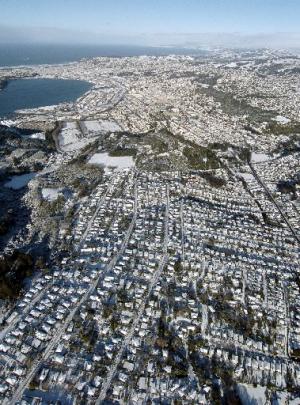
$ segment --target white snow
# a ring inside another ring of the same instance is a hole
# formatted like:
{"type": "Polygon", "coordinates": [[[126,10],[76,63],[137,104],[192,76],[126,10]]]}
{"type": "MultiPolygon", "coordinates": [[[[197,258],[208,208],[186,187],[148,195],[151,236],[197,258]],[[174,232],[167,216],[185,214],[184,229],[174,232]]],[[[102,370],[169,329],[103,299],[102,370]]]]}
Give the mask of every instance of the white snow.
{"type": "Polygon", "coordinates": [[[266,161],[270,159],[271,158],[267,155],[263,153],[258,153],[252,152],[251,155],[251,162],[254,163],[261,163],[266,161]]]}
{"type": "Polygon", "coordinates": [[[91,132],[103,133],[120,131],[121,127],[116,123],[112,121],[108,121],[101,120],[97,121],[86,121],[82,122],[83,131],[85,129],[86,131],[91,132]]]}
{"type": "Polygon", "coordinates": [[[0,123],[0,125],[3,125],[9,127],[14,126],[16,125],[15,121],[9,120],[1,120],[0,123]]]}
{"type": "Polygon", "coordinates": [[[287,391],[279,391],[277,392],[276,392],[278,404],[283,405],[287,404],[292,405],[299,405],[299,398],[297,398],[297,394],[296,393],[296,398],[292,399],[290,395],[287,391]]]}
{"type": "Polygon", "coordinates": [[[238,175],[242,177],[243,177],[243,179],[247,182],[251,181],[255,181],[255,179],[253,175],[253,174],[245,172],[246,173],[239,172],[238,175]]]}
{"type": "Polygon", "coordinates": [[[133,158],[129,156],[115,157],[109,156],[109,154],[107,153],[96,153],[89,159],[88,163],[91,164],[97,164],[102,165],[108,167],[114,167],[118,169],[116,170],[119,170],[127,168],[134,166],[134,162],[133,158]]]}
{"type": "Polygon", "coordinates": [[[279,123],[282,124],[288,124],[290,121],[291,120],[283,116],[278,115],[280,116],[275,117],[274,120],[279,123]]]}
{"type": "Polygon", "coordinates": [[[45,140],[45,134],[41,132],[42,133],[35,133],[31,135],[27,136],[32,139],[36,139],[45,140]]]}
{"type": "Polygon", "coordinates": [[[202,316],[201,329],[201,333],[204,337],[205,336],[207,327],[208,325],[208,314],[207,305],[203,304],[202,307],[202,316]]]}
{"type": "Polygon", "coordinates": [[[83,121],[78,124],[77,122],[66,122],[60,133],[58,138],[60,150],[64,152],[69,152],[76,151],[83,148],[90,143],[95,140],[96,140],[99,135],[102,135],[107,133],[121,130],[121,127],[113,121],[98,120],[100,121],[83,121]]]}
{"type": "Polygon", "coordinates": [[[61,189],[55,188],[43,188],[42,191],[42,195],[43,199],[50,201],[55,201],[61,194],[61,189]]]}
{"type": "Polygon", "coordinates": [[[64,152],[69,152],[76,151],[84,147],[89,143],[90,143],[92,139],[90,138],[83,138],[82,134],[77,125],[77,123],[73,122],[67,122],[64,126],[58,138],[59,144],[60,149],[64,152]]]}
{"type": "Polygon", "coordinates": [[[224,66],[227,67],[232,68],[236,68],[237,67],[237,63],[236,62],[232,62],[224,66]]]}
{"type": "Polygon", "coordinates": [[[238,384],[238,392],[240,397],[243,404],[252,405],[264,405],[266,402],[266,398],[265,394],[266,390],[266,387],[259,386],[255,387],[247,384],[238,384]]]}
{"type": "Polygon", "coordinates": [[[77,129],[78,127],[76,122],[67,122],[64,124],[64,128],[67,129],[77,129]]]}
{"type": "Polygon", "coordinates": [[[48,105],[50,106],[45,106],[34,108],[37,109],[45,111],[54,111],[57,107],[57,105],[48,105]]]}

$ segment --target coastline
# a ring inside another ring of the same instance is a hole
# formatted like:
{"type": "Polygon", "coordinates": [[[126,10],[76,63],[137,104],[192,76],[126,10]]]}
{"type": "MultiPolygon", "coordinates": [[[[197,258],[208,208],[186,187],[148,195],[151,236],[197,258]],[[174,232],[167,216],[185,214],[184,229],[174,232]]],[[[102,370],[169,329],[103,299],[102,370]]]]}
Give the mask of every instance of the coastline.
{"type": "Polygon", "coordinates": [[[1,79],[0,77],[0,91],[4,90],[7,86],[9,82],[10,78],[3,78],[1,79]]]}
{"type": "Polygon", "coordinates": [[[76,64],[86,58],[82,58],[82,59],[75,61],[68,62],[54,63],[47,63],[24,65],[12,65],[0,66],[0,71],[11,69],[35,69],[39,67],[47,67],[60,66],[64,66],[76,64]]]}
{"type": "Polygon", "coordinates": [[[43,107],[45,108],[51,106],[53,108],[65,103],[72,103],[84,96],[94,87],[94,83],[78,78],[71,79],[69,78],[47,77],[41,77],[32,72],[32,75],[20,76],[11,76],[0,79],[0,118],[3,119],[8,119],[17,114],[21,114],[25,111],[38,109],[43,107]],[[8,88],[5,93],[1,91],[6,88],[10,81],[21,81],[8,88]],[[18,89],[21,89],[22,98],[19,97],[18,89]],[[31,84],[32,90],[28,88],[28,80],[31,84]]]}
{"type": "Polygon", "coordinates": [[[84,46],[52,45],[36,46],[32,44],[24,48],[26,49],[7,45],[4,49],[6,51],[1,53],[1,44],[0,47],[0,58],[3,62],[0,65],[0,70],[20,68],[33,68],[37,66],[70,65],[86,59],[91,59],[101,57],[116,58],[146,56],[162,56],[177,55],[202,54],[205,50],[196,48],[198,47],[168,45],[164,46],[160,45],[150,46],[152,45],[133,45],[119,44],[115,45],[109,44],[101,44],[97,46],[84,46]],[[53,57],[49,58],[49,54],[46,52],[49,48],[53,57]]]}

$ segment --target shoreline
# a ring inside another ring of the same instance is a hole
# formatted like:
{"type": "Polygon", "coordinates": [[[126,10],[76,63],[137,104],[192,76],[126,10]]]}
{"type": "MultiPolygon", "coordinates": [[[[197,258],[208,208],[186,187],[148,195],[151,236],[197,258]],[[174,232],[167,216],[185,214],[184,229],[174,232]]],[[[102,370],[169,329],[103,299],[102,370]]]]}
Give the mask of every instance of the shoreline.
{"type": "Polygon", "coordinates": [[[0,66],[0,72],[1,70],[16,69],[34,69],[40,67],[46,67],[61,66],[65,66],[80,63],[84,58],[81,59],[76,61],[69,62],[53,63],[45,63],[37,64],[23,65],[25,64],[19,65],[14,65],[0,66]]]}
{"type": "Polygon", "coordinates": [[[200,55],[207,52],[207,50],[197,46],[155,45],[132,45],[128,44],[112,45],[106,45],[100,44],[99,47],[106,48],[111,47],[112,51],[108,53],[102,51],[93,55],[83,56],[70,60],[60,62],[46,63],[24,63],[9,65],[0,66],[0,70],[22,68],[20,69],[29,68],[34,68],[38,66],[53,66],[70,65],[78,63],[84,60],[90,60],[96,58],[113,58],[136,57],[142,57],[146,56],[149,57],[153,56],[162,57],[173,55],[183,56],[200,55]],[[119,52],[123,49],[129,50],[127,53],[119,52]],[[142,50],[145,52],[138,52],[138,50],[142,50]],[[165,52],[167,50],[170,52],[165,52]]]}
{"type": "Polygon", "coordinates": [[[13,76],[2,78],[0,78],[0,91],[1,99],[7,95],[1,92],[9,85],[7,84],[12,81],[18,80],[22,81],[26,80],[30,80],[58,82],[81,82],[89,86],[85,90],[78,95],[74,97],[63,100],[59,100],[54,103],[48,102],[41,105],[33,106],[19,107],[13,111],[11,111],[8,113],[0,113],[0,121],[12,119],[23,114],[25,110],[29,110],[42,108],[49,107],[55,107],[65,103],[75,103],[79,99],[84,96],[85,96],[94,88],[95,84],[90,81],[84,80],[77,78],[71,79],[52,77],[42,77],[32,72],[32,75],[20,76],[13,76]]]}
{"type": "Polygon", "coordinates": [[[8,84],[10,79],[6,78],[2,79],[0,79],[0,91],[2,91],[6,88],[8,84]]]}

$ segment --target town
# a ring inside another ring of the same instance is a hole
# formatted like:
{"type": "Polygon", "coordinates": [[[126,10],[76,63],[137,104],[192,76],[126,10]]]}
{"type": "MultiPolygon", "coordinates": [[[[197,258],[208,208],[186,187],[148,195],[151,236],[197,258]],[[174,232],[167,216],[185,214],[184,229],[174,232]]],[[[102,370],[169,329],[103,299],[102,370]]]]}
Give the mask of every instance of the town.
{"type": "MultiPolygon", "coordinates": [[[[6,132],[32,129],[36,145],[52,142],[42,157],[25,145],[21,155],[39,160],[40,167],[28,181],[22,202],[30,211],[29,222],[6,241],[4,255],[39,244],[50,251],[46,266],[40,266],[13,302],[7,301],[1,313],[0,348],[0,401],[4,404],[143,404],[150,403],[219,404],[225,398],[228,403],[299,403],[300,375],[300,263],[299,178],[300,142],[299,58],[283,51],[237,51],[223,50],[204,56],[94,58],[64,65],[35,66],[0,70],[0,79],[10,80],[19,77],[67,78],[88,80],[93,88],[75,102],[23,111],[1,122],[6,132]]],[[[26,171],[22,164],[5,156],[0,163],[4,171],[12,167],[26,171]]]]}

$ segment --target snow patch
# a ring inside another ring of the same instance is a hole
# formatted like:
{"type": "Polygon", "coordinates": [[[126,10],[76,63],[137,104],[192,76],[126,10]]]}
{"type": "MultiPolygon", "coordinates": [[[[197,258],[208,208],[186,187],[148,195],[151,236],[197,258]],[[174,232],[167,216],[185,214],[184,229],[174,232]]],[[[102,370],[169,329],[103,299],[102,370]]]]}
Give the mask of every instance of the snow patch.
{"type": "Polygon", "coordinates": [[[15,121],[11,120],[1,120],[0,123],[0,125],[5,125],[3,126],[11,127],[16,125],[15,121]]]}
{"type": "Polygon", "coordinates": [[[247,384],[238,384],[238,392],[241,400],[243,404],[252,405],[264,405],[266,402],[266,387],[259,386],[255,387],[247,384]]]}
{"type": "Polygon", "coordinates": [[[99,135],[103,135],[107,133],[121,130],[121,127],[113,121],[98,120],[100,121],[82,121],[78,123],[76,122],[66,122],[60,133],[58,137],[59,147],[63,152],[71,152],[79,150],[83,148],[95,140],[96,140],[99,135]]]}
{"type": "Polygon", "coordinates": [[[100,120],[98,121],[85,121],[81,123],[83,130],[86,130],[87,132],[98,133],[103,133],[120,131],[121,127],[116,123],[112,121],[108,121],[100,120]]]}
{"type": "Polygon", "coordinates": [[[270,158],[271,157],[263,153],[258,153],[252,152],[251,155],[251,162],[254,163],[261,163],[269,160],[270,158]]]}
{"type": "Polygon", "coordinates": [[[237,63],[236,62],[232,62],[224,66],[227,67],[232,68],[236,68],[237,67],[237,63]]]}
{"type": "Polygon", "coordinates": [[[240,172],[238,172],[238,175],[242,177],[246,182],[255,181],[255,179],[253,175],[253,174],[245,172],[244,173],[240,172]]]}
{"type": "Polygon", "coordinates": [[[275,121],[279,123],[284,125],[289,123],[291,120],[283,116],[280,116],[280,115],[276,117],[275,116],[274,121],[275,121]]]}
{"type": "Polygon", "coordinates": [[[59,147],[63,152],[71,152],[79,150],[83,148],[93,140],[92,138],[84,138],[76,123],[74,122],[69,122],[64,125],[58,137],[59,147]]]}
{"type": "Polygon", "coordinates": [[[107,153],[96,153],[89,159],[88,163],[91,164],[95,164],[102,165],[106,167],[114,167],[118,170],[129,168],[133,166],[134,166],[134,162],[133,158],[129,156],[115,157],[109,156],[109,154],[107,153]]]}
{"type": "Polygon", "coordinates": [[[35,133],[33,134],[28,136],[29,138],[34,139],[45,140],[46,138],[45,139],[45,134],[43,133],[35,133]]]}
{"type": "Polygon", "coordinates": [[[55,188],[43,188],[42,191],[42,195],[43,199],[50,201],[55,201],[61,194],[61,189],[55,188]]]}

